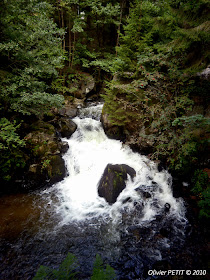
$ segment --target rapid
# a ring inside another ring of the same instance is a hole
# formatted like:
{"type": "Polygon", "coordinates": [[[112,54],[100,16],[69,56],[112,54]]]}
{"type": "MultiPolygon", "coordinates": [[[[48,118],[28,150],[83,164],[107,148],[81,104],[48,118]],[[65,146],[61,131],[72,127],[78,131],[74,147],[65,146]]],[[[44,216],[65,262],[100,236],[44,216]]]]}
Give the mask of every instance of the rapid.
{"type": "Polygon", "coordinates": [[[185,233],[188,222],[185,215],[185,208],[183,198],[174,198],[172,190],[172,176],[165,170],[159,171],[157,164],[146,157],[134,152],[127,146],[117,140],[108,139],[103,130],[100,118],[103,104],[92,104],[85,108],[80,109],[77,117],[72,120],[77,124],[77,129],[70,139],[61,139],[68,142],[69,148],[64,157],[68,175],[60,182],[48,188],[25,195],[11,196],[1,199],[1,210],[3,214],[0,233],[1,243],[1,259],[3,264],[0,269],[0,279],[32,279],[40,265],[46,265],[56,269],[69,252],[74,253],[80,262],[81,279],[89,279],[94,259],[97,253],[116,270],[118,279],[154,279],[146,273],[154,264],[165,260],[170,261],[174,248],[181,247],[185,240],[185,233]],[[135,169],[136,175],[133,180],[129,176],[126,184],[126,188],[122,191],[113,205],[108,204],[104,198],[98,196],[97,186],[105,168],[109,163],[114,164],[126,164],[135,169]]]}

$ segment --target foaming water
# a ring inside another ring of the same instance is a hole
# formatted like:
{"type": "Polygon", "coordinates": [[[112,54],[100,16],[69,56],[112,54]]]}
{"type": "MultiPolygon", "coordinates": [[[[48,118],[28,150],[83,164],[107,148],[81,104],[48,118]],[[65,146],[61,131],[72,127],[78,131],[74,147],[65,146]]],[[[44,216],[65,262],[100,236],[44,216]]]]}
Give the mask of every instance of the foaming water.
{"type": "Polygon", "coordinates": [[[68,176],[62,181],[43,191],[38,191],[29,195],[2,198],[0,208],[2,213],[0,237],[2,244],[0,248],[0,257],[2,261],[0,272],[0,279],[32,279],[40,265],[45,265],[56,268],[67,255],[69,251],[77,256],[80,264],[81,279],[90,279],[92,265],[96,254],[100,254],[107,263],[111,263],[117,273],[117,279],[144,279],[151,280],[154,276],[148,276],[148,269],[152,268],[155,262],[165,259],[169,260],[182,245],[185,239],[185,229],[187,222],[185,215],[185,208],[182,199],[175,199],[172,194],[171,185],[173,180],[167,171],[159,172],[156,164],[146,157],[134,152],[120,141],[107,139],[100,122],[101,109],[103,105],[99,105],[81,109],[79,115],[74,120],[78,127],[70,139],[63,139],[69,143],[69,149],[64,157],[68,172],[68,176]],[[104,199],[98,196],[97,186],[107,164],[126,164],[135,169],[136,175],[133,180],[128,176],[126,187],[120,194],[117,200],[113,205],[109,205],[104,199]]]}
{"type": "MultiPolygon", "coordinates": [[[[55,185],[54,189],[59,202],[57,203],[55,211],[60,217],[60,226],[76,221],[76,222],[93,219],[98,220],[110,220],[114,223],[121,223],[125,212],[131,215],[130,219],[136,224],[141,225],[155,220],[158,215],[162,215],[164,211],[167,212],[167,218],[172,217],[176,217],[182,224],[186,222],[183,201],[173,197],[171,188],[172,180],[170,174],[166,171],[159,172],[155,163],[151,161],[146,157],[132,151],[128,146],[124,145],[120,141],[108,139],[104,132],[101,124],[99,120],[101,112],[102,105],[82,109],[79,116],[74,119],[78,127],[76,131],[69,140],[65,139],[68,143],[70,148],[64,157],[69,174],[63,181],[55,185]],[[136,176],[133,181],[128,177],[126,188],[122,191],[117,200],[113,205],[109,205],[104,198],[98,197],[97,187],[100,179],[107,164],[127,164],[136,170],[136,176]],[[165,211],[166,204],[170,207],[169,211],[165,211]]],[[[48,190],[44,192],[50,192],[53,190],[48,190]]]]}

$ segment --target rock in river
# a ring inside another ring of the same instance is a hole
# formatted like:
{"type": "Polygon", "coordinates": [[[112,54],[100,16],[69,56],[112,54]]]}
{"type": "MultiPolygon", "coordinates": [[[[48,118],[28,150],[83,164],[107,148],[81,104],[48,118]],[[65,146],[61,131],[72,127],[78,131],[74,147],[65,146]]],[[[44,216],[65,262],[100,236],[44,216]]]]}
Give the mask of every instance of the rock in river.
{"type": "Polygon", "coordinates": [[[136,176],[136,172],[134,169],[127,165],[123,164],[115,164],[117,165],[108,164],[105,169],[103,174],[99,182],[98,187],[98,192],[99,196],[104,197],[108,203],[112,204],[116,202],[117,198],[122,191],[126,186],[127,175],[129,174],[133,180],[134,176],[136,176]]]}

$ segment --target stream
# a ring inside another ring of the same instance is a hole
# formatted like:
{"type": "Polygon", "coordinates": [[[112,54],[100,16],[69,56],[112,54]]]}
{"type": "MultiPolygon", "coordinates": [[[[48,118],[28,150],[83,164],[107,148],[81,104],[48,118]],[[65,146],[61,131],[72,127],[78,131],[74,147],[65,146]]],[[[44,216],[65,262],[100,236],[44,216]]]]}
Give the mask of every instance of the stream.
{"type": "Polygon", "coordinates": [[[156,279],[152,276],[148,276],[148,272],[154,265],[165,261],[169,263],[173,261],[174,250],[181,250],[185,240],[185,233],[188,223],[186,216],[184,202],[181,198],[174,198],[172,191],[172,177],[166,170],[158,171],[157,164],[151,161],[146,157],[134,152],[127,146],[117,140],[108,139],[103,130],[100,119],[103,104],[97,104],[81,109],[74,121],[78,127],[70,139],[62,139],[68,142],[70,148],[64,156],[68,172],[67,178],[49,188],[28,194],[11,195],[0,198],[0,210],[1,214],[0,221],[0,257],[1,261],[0,280],[32,279],[41,264],[56,269],[65,258],[69,252],[73,253],[77,258],[80,265],[80,279],[90,279],[92,269],[96,254],[100,255],[105,263],[109,263],[115,270],[118,279],[156,279]],[[125,189],[120,193],[116,202],[112,205],[108,204],[104,198],[98,196],[97,185],[108,163],[115,164],[126,164],[135,169],[136,173],[134,180],[128,178],[125,189]]]}

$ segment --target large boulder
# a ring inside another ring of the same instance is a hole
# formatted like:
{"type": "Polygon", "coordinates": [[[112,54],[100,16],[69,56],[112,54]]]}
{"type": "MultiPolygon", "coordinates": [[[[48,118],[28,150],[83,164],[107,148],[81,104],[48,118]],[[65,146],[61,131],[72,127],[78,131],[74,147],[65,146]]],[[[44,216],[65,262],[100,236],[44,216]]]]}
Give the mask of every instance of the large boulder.
{"type": "Polygon", "coordinates": [[[51,155],[49,158],[49,164],[50,164],[48,168],[47,169],[48,177],[50,181],[50,183],[55,183],[60,181],[64,178],[66,174],[66,170],[65,163],[63,159],[60,155],[51,155]]]}
{"type": "Polygon", "coordinates": [[[67,99],[66,98],[64,106],[60,109],[54,108],[54,113],[60,115],[58,116],[67,117],[71,119],[77,116],[77,105],[76,107],[73,103],[72,105],[72,101],[71,101],[67,99]]]}
{"type": "Polygon", "coordinates": [[[60,119],[57,123],[56,125],[57,127],[58,132],[60,133],[62,137],[69,138],[70,138],[71,135],[76,131],[77,127],[77,126],[73,121],[68,118],[62,117],[64,118],[60,118],[60,119]]]}
{"type": "Polygon", "coordinates": [[[127,175],[129,174],[131,176],[132,180],[136,174],[135,170],[129,166],[124,164],[115,164],[117,165],[108,164],[105,169],[103,174],[99,182],[98,187],[98,193],[100,197],[104,197],[108,203],[112,204],[116,202],[117,198],[122,191],[126,186],[127,175]]]}
{"type": "Polygon", "coordinates": [[[66,171],[65,163],[61,155],[66,152],[68,148],[68,143],[62,143],[57,136],[55,127],[48,123],[42,121],[38,121],[31,126],[32,131],[25,136],[26,145],[25,148],[28,153],[30,159],[26,167],[24,178],[25,178],[24,186],[24,190],[32,190],[40,187],[44,185],[48,182],[52,184],[61,180],[65,177],[66,171]]]}
{"type": "Polygon", "coordinates": [[[40,163],[31,164],[28,171],[25,176],[25,187],[24,185],[25,190],[29,189],[31,190],[36,189],[45,185],[46,185],[47,181],[50,185],[52,184],[60,181],[64,178],[66,174],[66,170],[65,163],[63,159],[60,155],[51,155],[46,158],[47,159],[42,159],[42,162],[40,163]]]}
{"type": "Polygon", "coordinates": [[[123,131],[123,127],[122,127],[115,125],[114,125],[110,122],[108,114],[103,111],[101,115],[101,120],[102,126],[104,130],[104,131],[108,138],[113,139],[119,140],[123,141],[125,138],[124,132],[123,131]]]}

